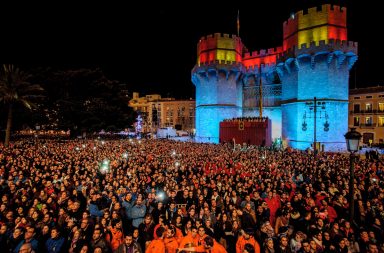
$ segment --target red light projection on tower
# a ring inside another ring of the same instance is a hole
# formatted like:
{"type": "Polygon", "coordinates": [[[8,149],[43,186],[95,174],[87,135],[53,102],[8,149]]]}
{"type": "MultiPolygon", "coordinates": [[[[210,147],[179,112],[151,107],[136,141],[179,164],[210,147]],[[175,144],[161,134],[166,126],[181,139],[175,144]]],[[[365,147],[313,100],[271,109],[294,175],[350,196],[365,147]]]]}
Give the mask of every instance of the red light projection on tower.
{"type": "Polygon", "coordinates": [[[243,45],[240,38],[234,35],[230,35],[226,34],[221,35],[220,33],[216,33],[213,35],[209,35],[206,37],[201,38],[198,44],[197,50],[198,58],[197,63],[198,65],[219,60],[217,61],[232,62],[242,62],[242,53],[243,45]]]}
{"type": "Polygon", "coordinates": [[[242,63],[246,68],[256,66],[260,66],[260,64],[264,64],[267,65],[272,64],[276,64],[276,58],[278,54],[283,52],[282,46],[277,48],[272,48],[267,50],[263,50],[257,51],[250,53],[245,53],[243,59],[242,63]]]}

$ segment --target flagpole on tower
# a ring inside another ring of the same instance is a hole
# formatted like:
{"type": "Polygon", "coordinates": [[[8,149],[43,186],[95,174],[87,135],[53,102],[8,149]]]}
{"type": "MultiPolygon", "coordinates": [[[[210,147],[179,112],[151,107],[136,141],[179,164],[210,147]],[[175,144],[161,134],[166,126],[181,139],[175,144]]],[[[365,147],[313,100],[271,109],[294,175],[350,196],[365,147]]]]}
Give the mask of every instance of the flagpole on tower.
{"type": "Polygon", "coordinates": [[[239,9],[238,8],[237,19],[237,35],[239,38],[240,26],[239,13],[239,9]]]}

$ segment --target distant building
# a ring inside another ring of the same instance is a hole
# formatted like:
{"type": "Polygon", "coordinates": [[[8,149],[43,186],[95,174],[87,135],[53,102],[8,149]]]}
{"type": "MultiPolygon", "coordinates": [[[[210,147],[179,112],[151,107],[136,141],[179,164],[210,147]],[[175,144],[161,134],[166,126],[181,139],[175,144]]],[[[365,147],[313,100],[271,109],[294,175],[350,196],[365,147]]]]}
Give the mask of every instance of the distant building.
{"type": "Polygon", "coordinates": [[[183,130],[193,132],[195,127],[195,100],[177,100],[174,98],[162,98],[161,95],[157,94],[146,95],[145,97],[139,97],[139,92],[133,92],[133,98],[129,101],[129,105],[134,110],[141,113],[143,118],[144,124],[143,123],[144,132],[154,132],[157,128],[172,127],[178,130],[183,130]]]}
{"type": "Polygon", "coordinates": [[[349,127],[355,127],[357,131],[363,135],[362,142],[366,144],[370,144],[370,142],[374,144],[380,143],[384,143],[384,89],[383,85],[378,87],[374,87],[355,89],[351,89],[349,95],[349,127]]]}

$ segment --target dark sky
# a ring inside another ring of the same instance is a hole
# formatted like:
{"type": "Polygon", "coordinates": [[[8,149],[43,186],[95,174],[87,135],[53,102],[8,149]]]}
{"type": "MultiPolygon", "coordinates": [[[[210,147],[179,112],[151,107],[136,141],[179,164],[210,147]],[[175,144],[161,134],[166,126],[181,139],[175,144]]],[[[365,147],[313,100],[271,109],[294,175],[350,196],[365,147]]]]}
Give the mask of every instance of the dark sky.
{"type": "Polygon", "coordinates": [[[34,65],[52,65],[72,67],[89,67],[100,66],[109,78],[119,80],[130,85],[133,90],[149,93],[156,92],[181,98],[194,97],[194,87],[191,81],[190,73],[196,61],[196,46],[200,37],[217,32],[235,34],[237,10],[240,9],[240,35],[247,48],[252,51],[282,45],[282,22],[288,19],[290,13],[325,2],[340,3],[347,8],[349,28],[348,36],[350,40],[359,42],[359,59],[356,66],[357,72],[351,73],[351,87],[358,87],[384,85],[379,62],[384,58],[382,41],[378,39],[384,24],[380,8],[371,4],[363,6],[364,2],[355,0],[351,1],[288,0],[270,1],[252,1],[253,5],[238,3],[233,6],[223,2],[217,6],[206,6],[206,4],[195,2],[181,2],[177,5],[156,5],[144,2],[138,6],[129,6],[129,2],[117,4],[94,3],[88,6],[78,6],[73,3],[67,3],[60,6],[35,6],[13,7],[2,11],[2,30],[0,56],[4,62],[34,65]]]}

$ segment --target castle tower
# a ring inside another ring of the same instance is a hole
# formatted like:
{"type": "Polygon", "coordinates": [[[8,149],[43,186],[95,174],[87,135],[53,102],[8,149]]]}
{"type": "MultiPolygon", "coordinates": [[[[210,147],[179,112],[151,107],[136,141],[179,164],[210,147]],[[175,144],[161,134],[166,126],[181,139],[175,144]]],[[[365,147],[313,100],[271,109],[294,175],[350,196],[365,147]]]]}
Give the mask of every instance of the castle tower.
{"type": "Polygon", "coordinates": [[[241,65],[243,45],[240,38],[233,35],[223,34],[218,33],[201,38],[197,47],[197,63],[192,71],[192,81],[196,87],[196,141],[219,143],[219,124],[221,120],[241,116],[242,96],[242,86],[239,80],[240,75],[244,67],[241,65]]]}
{"type": "Polygon", "coordinates": [[[277,59],[277,68],[282,84],[282,136],[289,146],[300,149],[307,149],[314,141],[314,134],[316,130],[316,140],[325,146],[325,150],[335,151],[344,150],[346,146],[344,135],[348,130],[348,105],[349,71],[357,59],[357,43],[347,42],[346,9],[327,4],[317,8],[311,8],[306,12],[300,11],[283,24],[284,33],[283,52],[277,59]],[[318,99],[319,110],[316,116],[317,125],[315,130],[314,123],[314,109],[308,104],[314,101],[314,96],[318,99]]]}

